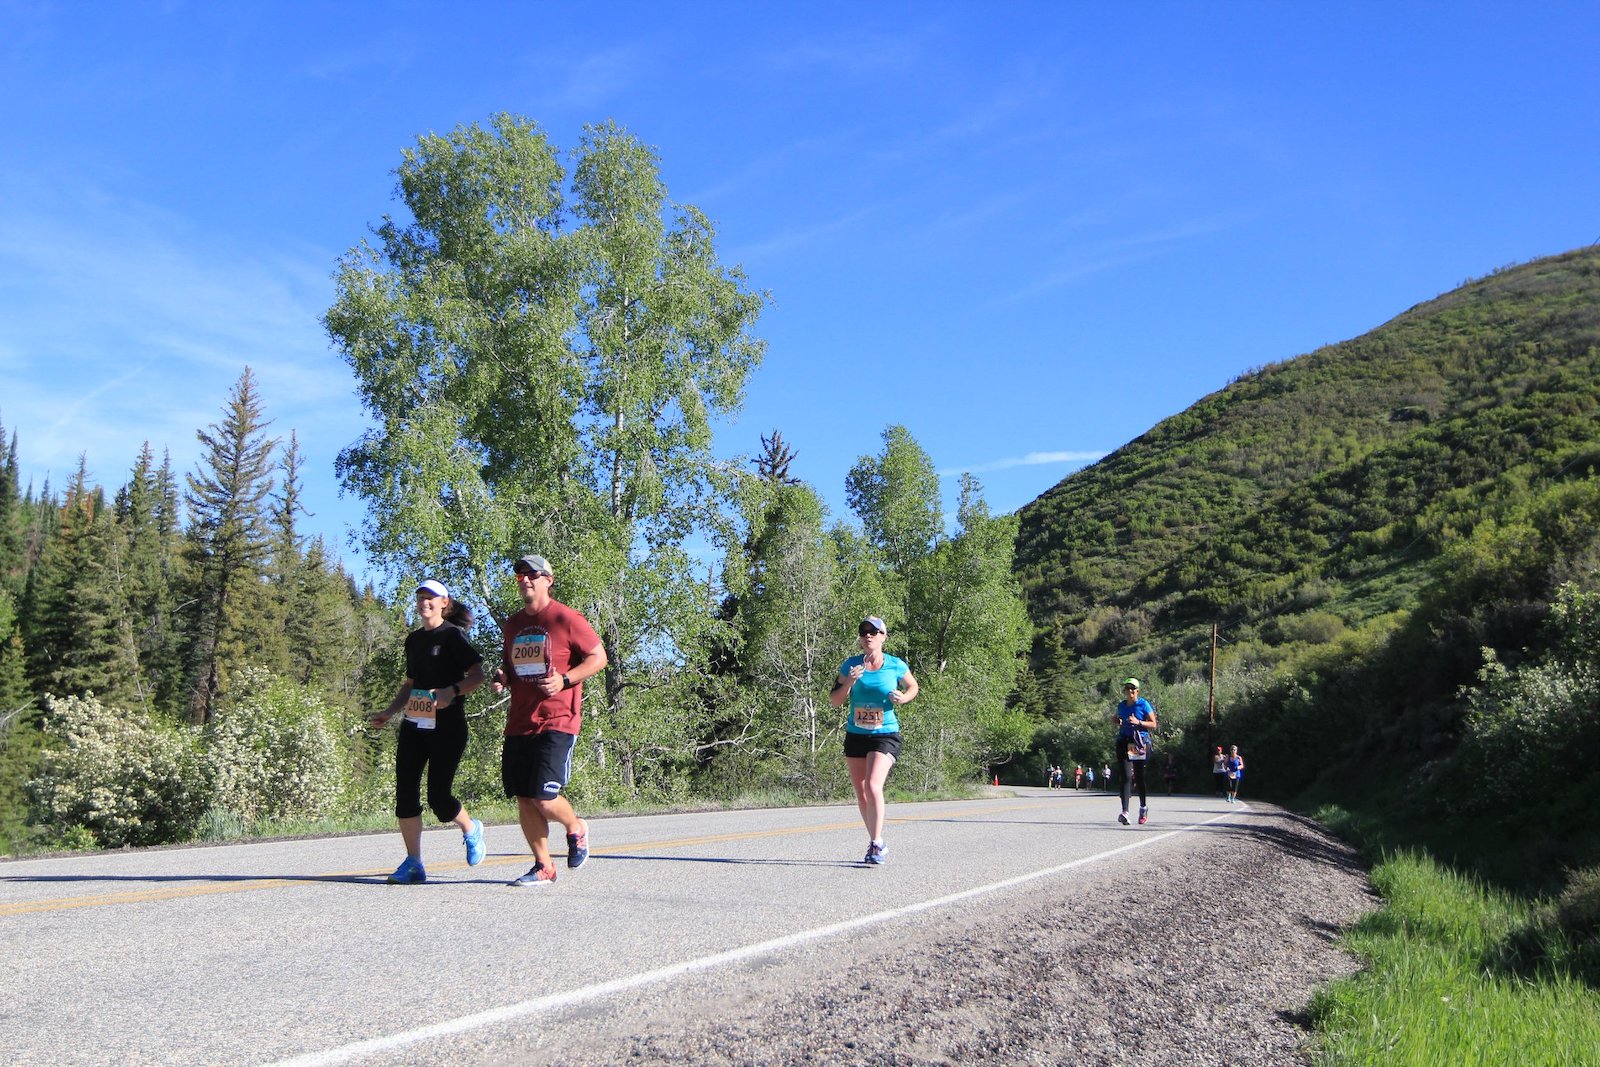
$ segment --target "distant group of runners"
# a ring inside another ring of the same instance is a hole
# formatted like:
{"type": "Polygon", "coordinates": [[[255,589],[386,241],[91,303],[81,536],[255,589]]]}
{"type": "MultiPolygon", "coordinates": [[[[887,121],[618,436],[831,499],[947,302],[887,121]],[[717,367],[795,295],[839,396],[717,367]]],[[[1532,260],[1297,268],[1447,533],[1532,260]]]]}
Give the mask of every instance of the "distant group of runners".
{"type": "MultiPolygon", "coordinates": [[[[510,690],[510,702],[502,740],[501,775],[504,794],[517,802],[519,824],[534,859],[533,867],[509,884],[520,887],[549,886],[558,877],[549,846],[549,823],[559,823],[566,833],[568,868],[580,868],[590,855],[589,828],[562,793],[570,781],[573,753],[582,723],[582,684],[605,668],[609,659],[601,639],[583,614],[552,598],[553,570],[545,557],[532,554],[517,559],[512,568],[524,606],[504,624],[500,666],[486,678],[481,655],[466,636],[473,615],[438,580],[425,580],[414,590],[419,628],[408,635],[404,646],[406,674],[389,706],[369,718],[379,728],[403,714],[395,757],[395,813],[407,855],[387,880],[398,885],[426,882],[421,846],[424,772],[427,779],[427,805],[439,822],[461,829],[468,866],[480,864],[485,856],[484,827],[454,794],[454,779],[468,742],[465,697],[488,681],[497,693],[510,690]]],[[[868,616],[857,625],[860,653],[843,661],[829,697],[833,707],[849,706],[843,749],[860,814],[868,834],[864,864],[884,863],[884,784],[901,751],[898,709],[916,698],[920,686],[904,660],[883,651],[888,629],[881,617],[868,616]]]]}
{"type": "MultiPolygon", "coordinates": [[[[1136,791],[1139,798],[1138,824],[1146,824],[1149,820],[1147,771],[1150,763],[1153,731],[1159,727],[1154,707],[1141,694],[1141,682],[1130,676],[1122,681],[1123,698],[1112,709],[1118,725],[1114,743],[1115,761],[1119,769],[1121,809],[1116,821],[1128,826],[1132,795],[1136,791]]],[[[1226,755],[1220,746],[1214,749],[1213,770],[1217,793],[1232,803],[1237,801],[1238,789],[1244,773],[1244,762],[1235,744],[1226,755]]],[[[1073,789],[1094,788],[1097,780],[1095,769],[1077,764],[1073,772],[1073,789]]],[[[1052,764],[1045,771],[1047,788],[1065,788],[1065,770],[1052,764]]],[[[1168,795],[1172,794],[1177,774],[1173,759],[1169,754],[1164,772],[1168,795]]],[[[1112,791],[1112,768],[1109,764],[1101,769],[1099,780],[1105,790],[1112,791]]]]}

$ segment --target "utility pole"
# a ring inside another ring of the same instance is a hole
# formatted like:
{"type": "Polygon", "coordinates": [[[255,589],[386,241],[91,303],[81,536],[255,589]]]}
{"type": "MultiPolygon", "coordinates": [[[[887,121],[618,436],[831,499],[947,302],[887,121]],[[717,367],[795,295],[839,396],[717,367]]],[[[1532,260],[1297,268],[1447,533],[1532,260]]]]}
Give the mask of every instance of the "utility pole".
{"type": "Polygon", "coordinates": [[[1212,630],[1210,664],[1210,685],[1208,703],[1208,758],[1214,750],[1215,742],[1216,708],[1216,664],[1218,641],[1218,624],[1214,621],[1212,630]]]}

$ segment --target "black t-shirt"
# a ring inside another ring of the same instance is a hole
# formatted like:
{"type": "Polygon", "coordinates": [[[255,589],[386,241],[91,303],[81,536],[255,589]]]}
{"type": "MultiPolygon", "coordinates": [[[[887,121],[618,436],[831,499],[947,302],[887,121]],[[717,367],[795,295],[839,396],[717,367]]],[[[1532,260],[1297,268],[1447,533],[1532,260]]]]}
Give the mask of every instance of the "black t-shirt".
{"type": "MultiPolygon", "coordinates": [[[[419,629],[408,634],[404,644],[407,675],[416,688],[433,690],[459,684],[473,664],[482,663],[482,656],[457,625],[443,623],[433,630],[419,629]]],[[[464,697],[458,693],[452,703],[440,713],[464,715],[464,697]]]]}

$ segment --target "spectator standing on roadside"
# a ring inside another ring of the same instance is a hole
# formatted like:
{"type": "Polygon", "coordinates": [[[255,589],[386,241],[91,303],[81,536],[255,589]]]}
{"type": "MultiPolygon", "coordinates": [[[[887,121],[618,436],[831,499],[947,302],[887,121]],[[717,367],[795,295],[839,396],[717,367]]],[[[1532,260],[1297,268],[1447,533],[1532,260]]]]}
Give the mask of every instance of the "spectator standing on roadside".
{"type": "Polygon", "coordinates": [[[1112,771],[1110,765],[1104,765],[1102,769],[1101,776],[1102,788],[1107,791],[1112,791],[1113,787],[1112,771]]]}
{"type": "Polygon", "coordinates": [[[1148,821],[1146,773],[1151,743],[1150,731],[1158,726],[1155,710],[1140,694],[1140,680],[1129,677],[1123,683],[1124,698],[1114,708],[1119,725],[1115,745],[1121,776],[1121,810],[1117,821],[1125,826],[1129,823],[1128,812],[1132,789],[1136,788],[1140,799],[1138,822],[1142,825],[1148,821]]]}
{"type": "Polygon", "coordinates": [[[502,664],[495,677],[496,689],[509,688],[511,693],[502,752],[502,784],[507,797],[516,799],[520,827],[536,861],[531,869],[509,884],[521,887],[550,885],[557,879],[548,840],[549,822],[559,822],[566,831],[568,868],[580,868],[589,856],[588,824],[579,817],[562,791],[570,781],[572,753],[581,727],[582,683],[604,669],[608,660],[602,641],[583,614],[552,598],[553,572],[545,557],[526,554],[512,566],[524,607],[506,621],[503,632],[502,664]]]}
{"type": "Polygon", "coordinates": [[[1227,760],[1228,798],[1228,802],[1236,804],[1238,791],[1244,772],[1244,760],[1239,754],[1237,746],[1232,745],[1227,760]]]}
{"type": "Polygon", "coordinates": [[[884,651],[886,627],[881,617],[869,616],[858,623],[858,642],[863,654],[845,659],[828,698],[833,707],[849,706],[844,743],[844,751],[859,810],[870,839],[863,862],[874,865],[883,864],[886,850],[882,839],[885,803],[882,788],[899,754],[901,742],[897,709],[915,699],[920,687],[905,661],[884,651]]]}
{"type": "Polygon", "coordinates": [[[1216,746],[1212,758],[1212,765],[1214,789],[1218,796],[1226,797],[1228,789],[1227,766],[1227,759],[1221,746],[1216,746]]]}
{"type": "Polygon", "coordinates": [[[414,591],[420,627],[408,634],[403,645],[407,673],[388,708],[370,717],[371,726],[382,727],[397,714],[404,712],[395,754],[395,811],[407,856],[387,880],[394,884],[421,884],[427,880],[421,857],[422,813],[421,780],[426,768],[428,805],[440,823],[455,823],[462,831],[468,865],[477,865],[484,857],[483,823],[471,818],[462,802],[453,795],[454,778],[469,740],[464,698],[483,683],[482,657],[463,631],[472,625],[470,610],[454,602],[443,583],[429,579],[414,591]]]}

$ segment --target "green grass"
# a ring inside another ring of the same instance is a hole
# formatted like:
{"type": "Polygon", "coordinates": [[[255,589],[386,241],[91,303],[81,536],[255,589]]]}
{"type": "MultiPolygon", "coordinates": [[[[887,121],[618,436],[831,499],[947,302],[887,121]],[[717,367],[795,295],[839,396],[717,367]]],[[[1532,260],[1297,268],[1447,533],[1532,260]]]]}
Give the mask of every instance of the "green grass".
{"type": "Polygon", "coordinates": [[[1344,942],[1366,965],[1361,973],[1318,991],[1310,1011],[1319,1035],[1321,1065],[1368,1064],[1403,1065],[1470,1064],[1567,1065],[1600,1063],[1600,993],[1576,975],[1574,950],[1548,905],[1520,900],[1446,868],[1423,853],[1411,850],[1385,855],[1371,876],[1386,905],[1359,922],[1344,942]]]}

